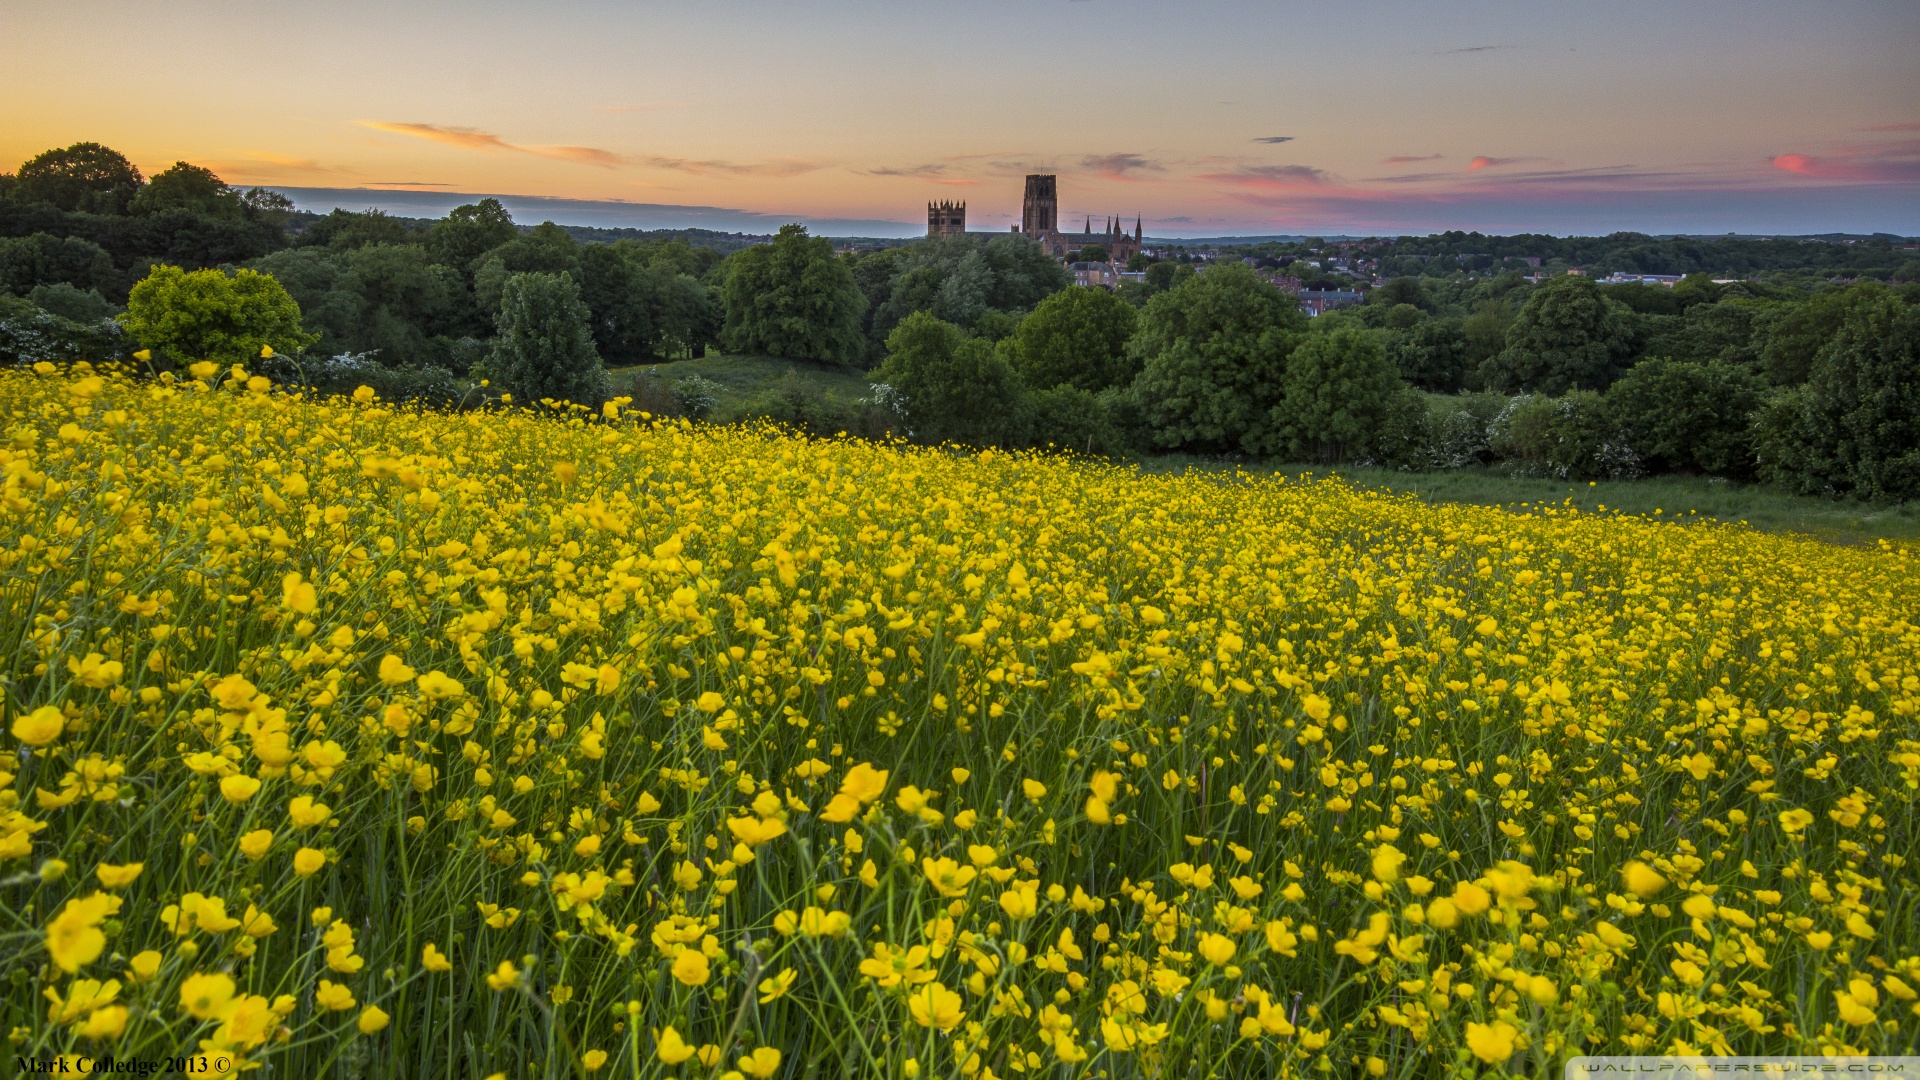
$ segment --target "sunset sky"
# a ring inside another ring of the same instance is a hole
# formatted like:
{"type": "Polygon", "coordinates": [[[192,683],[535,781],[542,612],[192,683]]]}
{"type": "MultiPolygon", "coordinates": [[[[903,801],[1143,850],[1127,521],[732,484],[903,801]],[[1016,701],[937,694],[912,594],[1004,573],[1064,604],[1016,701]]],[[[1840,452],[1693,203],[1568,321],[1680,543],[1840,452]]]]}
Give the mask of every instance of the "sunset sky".
{"type": "Polygon", "coordinates": [[[499,194],[711,208],[917,232],[928,199],[966,199],[972,229],[1004,229],[1017,219],[1024,173],[1059,173],[1062,217],[1143,214],[1151,234],[1482,232],[1920,232],[1920,2],[1266,3],[1035,0],[1001,3],[481,2],[0,2],[0,171],[46,148],[89,139],[117,147],[150,174],[184,158],[241,185],[499,194]]]}

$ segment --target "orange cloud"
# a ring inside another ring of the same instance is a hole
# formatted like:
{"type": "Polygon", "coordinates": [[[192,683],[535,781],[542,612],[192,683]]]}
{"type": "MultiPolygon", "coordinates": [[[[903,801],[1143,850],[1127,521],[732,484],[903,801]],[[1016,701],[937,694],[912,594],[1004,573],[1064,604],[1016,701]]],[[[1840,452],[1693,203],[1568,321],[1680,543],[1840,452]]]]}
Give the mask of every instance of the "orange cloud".
{"type": "Polygon", "coordinates": [[[377,130],[476,151],[521,153],[607,168],[613,168],[625,162],[620,155],[598,148],[579,146],[524,146],[510,143],[495,134],[465,127],[449,127],[420,123],[377,121],[361,121],[363,126],[377,130]]]}

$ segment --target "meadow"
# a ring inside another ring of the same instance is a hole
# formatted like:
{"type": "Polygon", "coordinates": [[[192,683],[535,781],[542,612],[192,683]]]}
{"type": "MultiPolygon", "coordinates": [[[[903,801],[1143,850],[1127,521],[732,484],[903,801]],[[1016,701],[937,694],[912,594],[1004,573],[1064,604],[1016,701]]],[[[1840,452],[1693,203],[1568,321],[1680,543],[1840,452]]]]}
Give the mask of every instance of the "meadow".
{"type": "Polygon", "coordinates": [[[1546,1076],[1580,1053],[1896,1053],[1920,1042],[1920,923],[1911,857],[1920,847],[1920,565],[1905,542],[1837,546],[1714,523],[1682,523],[1551,505],[1493,509],[1248,470],[1159,474],[1081,459],[796,437],[769,426],[694,426],[609,406],[438,413],[357,400],[302,401],[245,372],[198,364],[189,379],[140,380],[83,366],[0,373],[0,574],[6,764],[0,768],[0,1019],[16,1057],[202,1054],[210,1069],[305,1077],[988,1077],[1546,1076]]]}

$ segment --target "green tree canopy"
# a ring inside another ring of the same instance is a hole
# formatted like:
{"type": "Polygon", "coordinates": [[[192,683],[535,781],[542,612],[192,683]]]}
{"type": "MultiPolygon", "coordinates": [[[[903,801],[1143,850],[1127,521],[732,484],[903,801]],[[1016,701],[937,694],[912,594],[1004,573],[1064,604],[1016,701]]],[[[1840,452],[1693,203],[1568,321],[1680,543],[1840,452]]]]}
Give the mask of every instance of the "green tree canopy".
{"type": "Polygon", "coordinates": [[[1662,357],[1645,360],[1633,367],[1607,391],[1606,398],[1636,454],[1650,472],[1691,471],[1743,480],[1753,472],[1752,416],[1761,406],[1766,384],[1749,369],[1731,364],[1678,361],[1662,357]]]}
{"type": "Polygon", "coordinates": [[[158,265],[131,290],[127,311],[118,318],[135,340],[178,365],[204,360],[227,364],[250,364],[258,359],[264,345],[283,353],[299,353],[318,338],[303,329],[298,304],[272,276],[244,268],[231,276],[219,270],[184,271],[178,266],[158,265]]]}
{"type": "Polygon", "coordinates": [[[713,333],[716,316],[709,290],[683,267],[679,251],[672,246],[651,246],[624,241],[613,244],[590,244],[580,248],[581,291],[591,313],[593,337],[603,355],[611,360],[632,362],[667,358],[704,345],[713,333]]]}
{"type": "Polygon", "coordinates": [[[972,234],[932,239],[909,245],[890,261],[893,271],[886,293],[871,321],[871,333],[881,341],[910,313],[922,310],[967,329],[974,329],[985,312],[1025,313],[1050,295],[1072,284],[1072,275],[1035,242],[1023,236],[1008,234],[987,238],[972,234]]]}
{"type": "Polygon", "coordinates": [[[419,245],[373,244],[339,250],[317,247],[283,250],[258,261],[257,266],[280,281],[300,305],[306,326],[319,333],[318,347],[327,354],[372,353],[386,367],[446,362],[451,342],[464,328],[465,292],[458,273],[434,262],[419,245]]]}
{"type": "Polygon", "coordinates": [[[565,274],[530,272],[512,275],[504,284],[498,323],[498,334],[486,369],[499,390],[511,393],[521,404],[551,399],[596,406],[607,398],[608,378],[589,331],[589,312],[573,279],[565,274]]]}
{"type": "Polygon", "coordinates": [[[79,142],[63,149],[48,150],[25,162],[16,173],[14,196],[18,200],[47,202],[65,211],[85,211],[105,213],[123,213],[140,189],[143,181],[139,170],[118,152],[95,142],[79,142]]]}
{"type": "Polygon", "coordinates": [[[155,214],[173,209],[211,217],[237,217],[242,215],[241,196],[209,169],[181,161],[152,178],[132,201],[129,208],[134,214],[155,214]]]}
{"type": "Polygon", "coordinates": [[[1038,390],[1066,384],[1094,392],[1131,382],[1138,373],[1138,364],[1125,350],[1139,319],[1132,304],[1101,288],[1069,287],[1046,298],[1019,325],[1010,341],[1009,358],[1026,385],[1038,390]]]}
{"type": "Polygon", "coordinates": [[[1488,386],[1507,392],[1530,391],[1556,395],[1574,388],[1604,390],[1618,374],[1619,365],[1632,348],[1626,308],[1617,302],[1609,303],[1594,282],[1581,275],[1561,275],[1531,294],[1506,331],[1504,350],[1481,366],[1481,377],[1488,386]]]}
{"type": "Polygon", "coordinates": [[[1277,442],[1291,458],[1333,463],[1359,459],[1376,449],[1381,434],[1409,391],[1388,360],[1377,336],[1357,325],[1342,325],[1325,332],[1310,333],[1287,358],[1283,398],[1273,407],[1273,425],[1277,442]]]}
{"type": "Polygon", "coordinates": [[[477,203],[458,206],[429,229],[425,242],[435,259],[470,276],[475,261],[488,252],[514,239],[519,235],[510,214],[498,200],[486,197],[477,203]]]}
{"type": "Polygon", "coordinates": [[[732,351],[833,362],[855,362],[865,352],[860,335],[860,317],[865,301],[846,264],[835,257],[830,240],[809,237],[804,225],[783,225],[771,244],[755,246],[732,255],[723,266],[725,277],[720,289],[725,309],[725,323],[720,333],[723,344],[732,351]]]}
{"type": "Polygon", "coordinates": [[[549,220],[481,255],[474,264],[473,281],[475,300],[482,311],[491,312],[499,306],[505,281],[513,274],[526,272],[565,273],[581,281],[580,247],[566,231],[549,220]]]}
{"type": "Polygon", "coordinates": [[[94,243],[74,237],[59,237],[45,233],[36,233],[25,237],[0,238],[0,290],[24,297],[37,286],[64,282],[82,290],[97,289],[103,293],[116,292],[115,284],[119,277],[107,252],[94,243]]]}
{"type": "Polygon", "coordinates": [[[934,443],[953,441],[975,444],[995,443],[1016,436],[1022,395],[1019,380],[1003,356],[987,341],[967,336],[963,330],[926,312],[916,312],[903,321],[887,339],[888,357],[872,377],[888,385],[898,396],[900,409],[914,439],[934,443]]]}
{"type": "Polygon", "coordinates": [[[1908,499],[1920,497],[1920,304],[1910,304],[1884,290],[1853,302],[1834,336],[1817,354],[1805,385],[1778,398],[1760,423],[1762,474],[1802,492],[1848,494],[1871,499],[1908,499]]]}
{"type": "Polygon", "coordinates": [[[1133,386],[1142,413],[1152,428],[1154,441],[1164,448],[1204,453],[1239,452],[1259,456],[1277,451],[1271,411],[1280,403],[1288,356],[1306,326],[1306,318],[1290,297],[1258,278],[1249,266],[1228,263],[1191,278],[1149,301],[1128,351],[1143,370],[1133,386]]]}

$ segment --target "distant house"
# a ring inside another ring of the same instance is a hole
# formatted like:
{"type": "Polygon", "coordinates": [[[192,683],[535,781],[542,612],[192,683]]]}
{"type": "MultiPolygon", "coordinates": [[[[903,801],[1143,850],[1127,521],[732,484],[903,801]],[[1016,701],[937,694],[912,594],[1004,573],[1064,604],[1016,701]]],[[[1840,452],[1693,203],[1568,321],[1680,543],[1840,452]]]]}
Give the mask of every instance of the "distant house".
{"type": "Polygon", "coordinates": [[[1110,289],[1115,289],[1121,279],[1119,270],[1111,263],[1081,261],[1070,264],[1068,268],[1074,274],[1075,284],[1083,286],[1092,286],[1110,289]]]}
{"type": "Polygon", "coordinates": [[[1301,309],[1310,317],[1316,317],[1329,311],[1360,304],[1365,301],[1365,293],[1348,290],[1304,290],[1297,295],[1301,309]]]}
{"type": "Polygon", "coordinates": [[[1672,287],[1683,279],[1681,275],[1639,274],[1624,273],[1617,271],[1605,278],[1599,279],[1600,283],[1613,285],[1622,284],[1634,284],[1657,285],[1672,287]]]}

